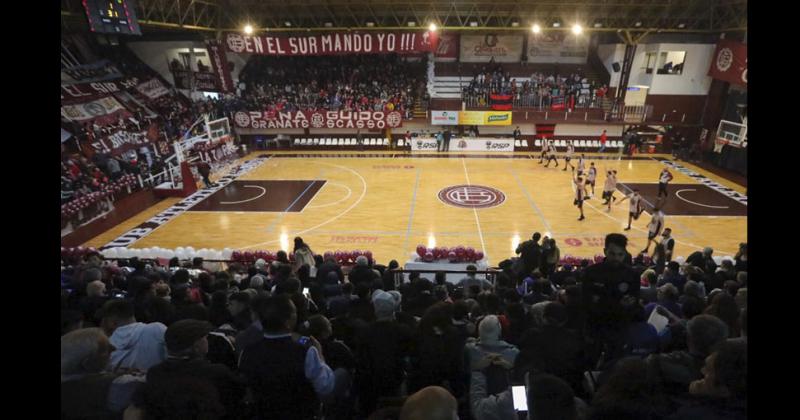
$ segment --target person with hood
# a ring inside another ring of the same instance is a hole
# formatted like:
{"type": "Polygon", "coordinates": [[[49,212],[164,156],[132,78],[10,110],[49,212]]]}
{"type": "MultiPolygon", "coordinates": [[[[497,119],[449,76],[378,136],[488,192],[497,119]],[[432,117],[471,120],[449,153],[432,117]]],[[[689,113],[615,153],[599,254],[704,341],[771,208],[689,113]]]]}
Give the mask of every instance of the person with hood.
{"type": "Polygon", "coordinates": [[[314,267],[315,265],[313,253],[309,246],[305,243],[301,237],[295,237],[294,240],[294,251],[293,249],[294,259],[293,272],[296,272],[303,264],[307,264],[310,267],[314,267]]]}
{"type": "Polygon", "coordinates": [[[166,359],[167,353],[164,339],[164,335],[167,328],[164,324],[157,322],[147,324],[136,321],[133,305],[129,302],[124,300],[113,300],[106,303],[102,309],[102,328],[109,337],[109,342],[115,348],[110,357],[112,370],[123,368],[144,371],[166,359]]]}

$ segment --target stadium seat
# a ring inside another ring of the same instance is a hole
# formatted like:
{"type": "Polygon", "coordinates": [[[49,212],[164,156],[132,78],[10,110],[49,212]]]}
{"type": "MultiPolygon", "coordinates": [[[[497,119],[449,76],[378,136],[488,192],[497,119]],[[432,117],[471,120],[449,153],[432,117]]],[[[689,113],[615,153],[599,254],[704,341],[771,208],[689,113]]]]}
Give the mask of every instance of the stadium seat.
{"type": "Polygon", "coordinates": [[[559,147],[565,147],[566,145],[566,141],[564,140],[557,140],[556,142],[556,146],[559,147]]]}
{"type": "Polygon", "coordinates": [[[371,146],[375,146],[376,144],[376,139],[374,138],[372,138],[370,139],[368,144],[371,146]]]}
{"type": "Polygon", "coordinates": [[[534,144],[536,147],[540,147],[542,144],[542,143],[541,139],[536,139],[534,140],[534,144]]]}
{"type": "Polygon", "coordinates": [[[308,139],[306,138],[301,138],[300,141],[300,145],[304,146],[308,144],[308,139]]]}
{"type": "Polygon", "coordinates": [[[384,146],[388,146],[389,144],[389,140],[388,138],[384,138],[383,140],[383,144],[384,146]]]}
{"type": "Polygon", "coordinates": [[[586,148],[587,147],[586,142],[585,140],[578,140],[577,143],[577,147],[584,148],[586,148]]]}
{"type": "Polygon", "coordinates": [[[354,138],[350,138],[350,140],[349,138],[346,144],[349,145],[353,145],[355,144],[355,140],[354,138]]]}
{"type": "Polygon", "coordinates": [[[299,145],[300,141],[300,139],[299,138],[295,138],[293,142],[294,145],[299,145]]]}
{"type": "Polygon", "coordinates": [[[404,138],[403,140],[402,138],[397,141],[397,146],[400,147],[404,147],[405,143],[404,138]]]}
{"type": "Polygon", "coordinates": [[[592,140],[591,143],[591,147],[595,148],[599,148],[600,146],[599,141],[597,140],[592,140]]]}
{"type": "Polygon", "coordinates": [[[521,140],[522,147],[526,147],[525,148],[529,147],[528,144],[527,140],[521,140]]]}
{"type": "Polygon", "coordinates": [[[514,146],[517,147],[521,147],[520,144],[520,140],[515,140],[514,142],[514,146]]]}

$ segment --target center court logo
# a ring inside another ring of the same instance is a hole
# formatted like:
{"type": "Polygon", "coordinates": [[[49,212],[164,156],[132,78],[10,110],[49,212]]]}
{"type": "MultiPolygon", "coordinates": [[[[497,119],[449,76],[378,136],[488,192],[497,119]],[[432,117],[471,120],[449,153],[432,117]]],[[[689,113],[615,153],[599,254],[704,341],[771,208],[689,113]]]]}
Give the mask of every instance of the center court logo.
{"type": "Polygon", "coordinates": [[[439,191],[438,198],[445,203],[456,207],[465,208],[488,208],[497,206],[501,204],[505,201],[505,197],[504,193],[494,188],[478,185],[458,185],[447,187],[439,191]]]}

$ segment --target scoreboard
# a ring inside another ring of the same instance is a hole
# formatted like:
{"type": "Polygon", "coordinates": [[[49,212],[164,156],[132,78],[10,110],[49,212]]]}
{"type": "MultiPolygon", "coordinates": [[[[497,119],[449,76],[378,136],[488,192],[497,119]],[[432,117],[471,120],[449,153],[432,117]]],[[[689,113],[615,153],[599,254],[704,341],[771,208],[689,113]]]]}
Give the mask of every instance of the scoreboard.
{"type": "Polygon", "coordinates": [[[129,35],[142,35],[135,11],[135,4],[134,0],[82,0],[83,5],[87,15],[89,27],[92,32],[103,33],[129,35]]]}

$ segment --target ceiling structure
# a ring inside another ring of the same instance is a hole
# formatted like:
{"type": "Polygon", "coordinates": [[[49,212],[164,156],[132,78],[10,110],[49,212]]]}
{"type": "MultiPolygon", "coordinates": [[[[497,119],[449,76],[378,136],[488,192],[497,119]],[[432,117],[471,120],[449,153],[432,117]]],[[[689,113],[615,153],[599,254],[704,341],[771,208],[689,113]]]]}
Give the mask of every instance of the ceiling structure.
{"type": "MultiPolygon", "coordinates": [[[[137,0],[137,12],[140,24],[145,32],[169,29],[185,31],[238,31],[248,22],[258,30],[279,31],[313,30],[320,31],[351,29],[407,29],[415,27],[427,27],[431,22],[446,30],[528,30],[533,23],[537,23],[545,30],[569,30],[574,23],[580,23],[587,31],[604,32],[618,31],[633,32],[713,33],[728,32],[747,32],[747,0],[536,0],[532,1],[508,0],[468,0],[464,1],[382,0],[137,0]]],[[[61,0],[62,27],[80,25],[80,19],[85,17],[81,0],[61,0]]]]}

